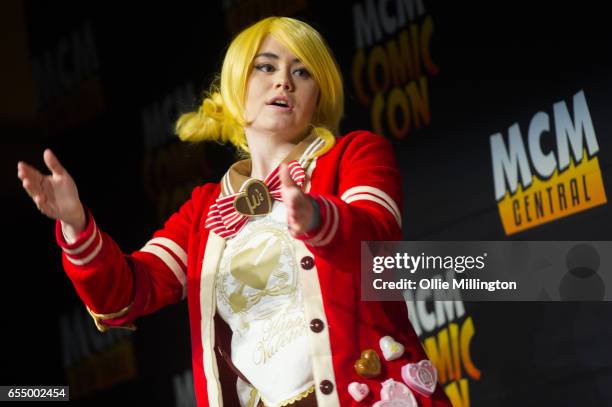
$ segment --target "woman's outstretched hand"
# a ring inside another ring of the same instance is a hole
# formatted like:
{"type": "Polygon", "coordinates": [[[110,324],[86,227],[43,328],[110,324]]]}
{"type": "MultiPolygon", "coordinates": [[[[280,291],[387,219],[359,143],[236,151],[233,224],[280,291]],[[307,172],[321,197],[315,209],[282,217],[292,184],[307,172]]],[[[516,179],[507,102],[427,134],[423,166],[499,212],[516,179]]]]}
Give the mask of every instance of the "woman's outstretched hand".
{"type": "Polygon", "coordinates": [[[80,201],[76,185],[73,179],[64,168],[50,149],[46,149],[43,154],[44,162],[52,174],[44,175],[35,168],[24,162],[18,162],[18,177],[22,182],[23,187],[41,212],[52,219],[58,219],[63,222],[70,235],[77,236],[85,227],[86,220],[84,208],[80,201]]]}
{"type": "Polygon", "coordinates": [[[294,236],[308,232],[312,224],[315,213],[313,200],[309,196],[302,192],[301,188],[294,182],[289,173],[289,170],[286,164],[281,164],[279,171],[279,175],[281,182],[281,195],[287,209],[287,219],[290,233],[294,236]]]}

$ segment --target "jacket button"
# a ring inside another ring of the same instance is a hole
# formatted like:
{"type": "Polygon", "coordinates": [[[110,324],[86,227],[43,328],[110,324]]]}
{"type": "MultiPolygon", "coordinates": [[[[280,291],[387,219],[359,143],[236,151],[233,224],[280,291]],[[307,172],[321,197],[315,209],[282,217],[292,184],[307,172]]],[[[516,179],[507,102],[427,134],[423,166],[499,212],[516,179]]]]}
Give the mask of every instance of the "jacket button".
{"type": "Polygon", "coordinates": [[[301,259],[301,267],[306,270],[309,270],[313,268],[314,266],[314,259],[310,256],[306,256],[301,259]]]}
{"type": "Polygon", "coordinates": [[[312,319],[310,323],[310,328],[313,332],[318,333],[319,333],[323,330],[324,326],[324,322],[319,319],[312,319]]]}
{"type": "Polygon", "coordinates": [[[320,384],[320,390],[323,394],[328,395],[332,393],[334,388],[334,387],[331,381],[327,380],[323,380],[320,384]]]}

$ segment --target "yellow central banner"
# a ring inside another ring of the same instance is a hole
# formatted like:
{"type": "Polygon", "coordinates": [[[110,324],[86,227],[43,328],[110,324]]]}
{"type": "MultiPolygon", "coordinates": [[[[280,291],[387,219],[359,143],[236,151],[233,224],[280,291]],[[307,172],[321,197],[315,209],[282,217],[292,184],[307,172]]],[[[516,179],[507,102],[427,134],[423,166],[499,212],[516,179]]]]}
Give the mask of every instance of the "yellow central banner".
{"type": "Polygon", "coordinates": [[[576,167],[572,161],[569,168],[560,174],[556,170],[549,180],[541,180],[534,176],[532,184],[524,191],[520,183],[516,192],[512,197],[507,191],[503,199],[498,202],[498,208],[506,235],[510,235],[599,205],[605,204],[607,201],[600,168],[597,157],[588,158],[585,152],[580,164],[576,167]]]}

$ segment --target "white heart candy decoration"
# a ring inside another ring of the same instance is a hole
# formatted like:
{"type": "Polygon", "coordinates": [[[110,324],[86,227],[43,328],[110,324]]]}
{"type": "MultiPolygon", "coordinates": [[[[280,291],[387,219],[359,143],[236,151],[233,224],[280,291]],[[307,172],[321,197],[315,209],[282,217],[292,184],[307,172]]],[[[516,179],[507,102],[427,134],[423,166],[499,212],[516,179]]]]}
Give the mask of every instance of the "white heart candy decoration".
{"type": "Polygon", "coordinates": [[[403,355],[405,349],[402,344],[394,340],[394,338],[390,336],[385,336],[380,339],[379,344],[385,360],[389,361],[397,359],[403,355]]]}
{"type": "Polygon", "coordinates": [[[404,381],[410,388],[425,396],[429,396],[434,392],[437,382],[437,370],[433,364],[428,360],[423,360],[418,363],[408,363],[401,368],[401,374],[404,381]]]}
{"type": "Polygon", "coordinates": [[[369,388],[367,384],[356,382],[351,382],[348,387],[348,391],[349,393],[355,401],[359,402],[363,400],[369,393],[369,388]]]}
{"type": "Polygon", "coordinates": [[[381,400],[376,402],[372,407],[419,407],[413,394],[408,387],[406,387],[403,383],[392,380],[394,379],[389,379],[382,383],[381,396],[381,400]]]}

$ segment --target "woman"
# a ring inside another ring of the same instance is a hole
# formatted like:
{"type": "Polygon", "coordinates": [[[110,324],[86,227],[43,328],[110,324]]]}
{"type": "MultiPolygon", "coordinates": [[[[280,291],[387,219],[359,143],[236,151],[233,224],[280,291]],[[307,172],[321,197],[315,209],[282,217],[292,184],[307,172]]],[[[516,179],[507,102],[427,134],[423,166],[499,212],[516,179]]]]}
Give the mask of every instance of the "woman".
{"type": "Polygon", "coordinates": [[[100,331],[114,326],[132,329],[134,319],[187,297],[190,315],[194,380],[198,406],[283,406],[350,406],[392,403],[391,398],[401,398],[400,405],[450,406],[436,382],[435,370],[425,361],[426,355],[408,321],[405,304],[396,302],[360,302],[360,241],[401,239],[401,184],[390,144],[381,137],[360,130],[335,138],[343,108],[342,79],[336,63],[320,35],[308,25],[295,19],[270,17],[246,29],[233,40],[224,59],[219,86],[213,89],[197,111],[181,115],[176,126],[178,135],[185,141],[215,140],[232,143],[251,158],[236,162],[217,185],[211,183],[195,188],[191,197],[165,224],[142,249],[125,256],[110,237],[99,229],[91,212],[82,206],[73,180],[49,149],[43,157],[52,174],[46,177],[26,163],[18,163],[18,176],[41,212],[56,220],[56,234],[66,271],[100,331]],[[419,375],[410,378],[408,362],[419,375]]]}

